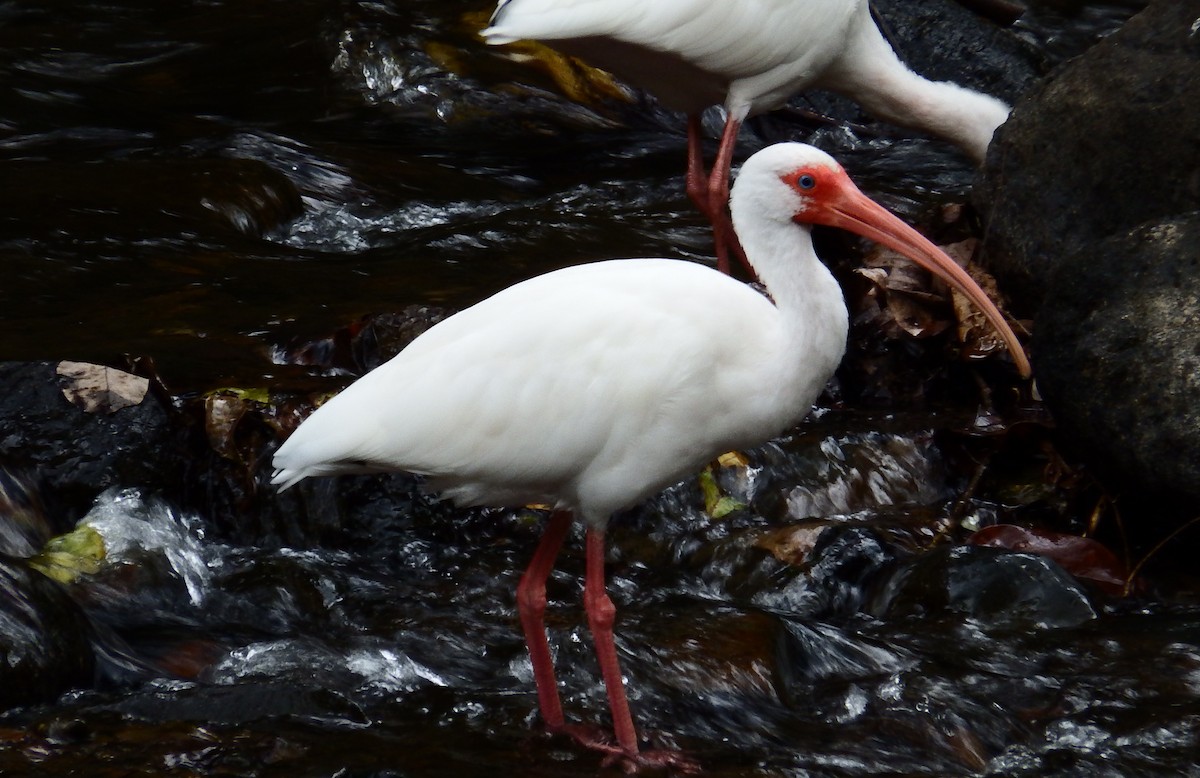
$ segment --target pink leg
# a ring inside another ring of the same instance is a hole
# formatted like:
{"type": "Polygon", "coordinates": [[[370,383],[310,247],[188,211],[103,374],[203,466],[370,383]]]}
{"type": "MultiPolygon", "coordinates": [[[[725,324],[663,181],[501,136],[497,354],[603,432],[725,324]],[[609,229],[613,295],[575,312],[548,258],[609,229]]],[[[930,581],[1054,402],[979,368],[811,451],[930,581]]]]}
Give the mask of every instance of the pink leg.
{"type": "Polygon", "coordinates": [[[637,738],[627,701],[613,636],[613,626],[615,619],[615,607],[605,591],[605,548],[603,531],[589,528],[587,534],[584,603],[595,646],[596,653],[608,696],[616,739],[621,751],[630,757],[638,754],[637,738]]]}
{"type": "Polygon", "coordinates": [[[618,764],[627,774],[637,772],[645,768],[659,770],[666,768],[680,774],[694,774],[699,772],[699,765],[681,753],[673,751],[639,751],[637,736],[628,704],[615,646],[613,631],[616,608],[606,593],[605,576],[605,542],[603,530],[589,528],[587,534],[584,602],[599,664],[608,696],[617,748],[579,739],[585,745],[608,752],[604,765],[618,764]]]}
{"type": "Polygon", "coordinates": [[[714,229],[714,243],[717,255],[718,269],[725,273],[730,273],[729,249],[753,276],[753,270],[748,261],[733,228],[728,209],[732,159],[742,121],[730,115],[726,123],[711,174],[708,179],[708,213],[714,229]]]}
{"type": "Polygon", "coordinates": [[[711,223],[713,218],[709,205],[709,188],[708,177],[704,167],[702,151],[701,123],[699,114],[692,114],[688,116],[687,132],[687,152],[688,162],[686,178],[686,190],[689,198],[701,213],[707,217],[711,223]]]}
{"type": "Polygon", "coordinates": [[[547,726],[554,731],[564,729],[564,719],[544,624],[544,614],[546,606],[545,584],[552,570],[557,556],[571,524],[571,513],[564,511],[556,511],[551,514],[535,554],[517,586],[517,605],[533,668],[541,715],[547,726]]]}

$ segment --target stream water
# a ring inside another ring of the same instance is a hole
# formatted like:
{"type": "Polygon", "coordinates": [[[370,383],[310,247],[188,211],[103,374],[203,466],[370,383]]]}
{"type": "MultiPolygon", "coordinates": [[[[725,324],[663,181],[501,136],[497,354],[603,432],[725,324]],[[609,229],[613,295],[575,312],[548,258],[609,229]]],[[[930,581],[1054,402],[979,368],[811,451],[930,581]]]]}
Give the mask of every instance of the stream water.
{"type": "MultiPolygon", "coordinates": [[[[152,356],[168,389],[185,399],[219,387],[337,389],[345,372],[287,363],[286,344],[320,338],[366,314],[423,306],[460,307],[528,276],[577,261],[617,256],[673,256],[709,261],[710,233],[683,196],[683,122],[646,99],[583,105],[564,98],[547,75],[483,48],[463,14],[489,10],[468,0],[254,0],[201,2],[9,0],[0,4],[0,332],[0,359],[120,361],[124,355],[152,356]]],[[[1056,505],[1011,471],[1042,470],[1044,457],[1005,460],[1006,444],[982,435],[973,391],[868,394],[846,373],[801,428],[711,474],[735,508],[716,519],[692,479],[620,517],[611,531],[609,589],[618,609],[617,640],[636,721],[653,743],[682,749],[718,776],[988,775],[1200,776],[1200,601],[1188,586],[1163,584],[1121,599],[1073,578],[1046,558],[942,541],[972,527],[1052,513],[1056,505]],[[1009,474],[977,478],[987,461],[1009,474]]],[[[0,775],[570,776],[602,773],[597,756],[543,734],[512,595],[543,520],[536,511],[457,511],[421,493],[410,477],[391,476],[305,484],[259,515],[180,503],[125,483],[100,495],[80,522],[101,534],[108,552],[98,571],[72,590],[87,612],[99,661],[97,679],[48,702],[0,713],[0,775]]],[[[910,219],[929,223],[946,203],[963,202],[975,172],[957,152],[931,140],[828,123],[775,120],[748,128],[738,158],[782,135],[796,135],[833,151],[868,192],[910,219]]],[[[568,717],[603,723],[608,712],[580,605],[582,550],[573,537],[550,583],[549,630],[568,717]]],[[[1137,2],[1037,2],[1013,30],[1050,67],[1117,27],[1137,2]]]]}

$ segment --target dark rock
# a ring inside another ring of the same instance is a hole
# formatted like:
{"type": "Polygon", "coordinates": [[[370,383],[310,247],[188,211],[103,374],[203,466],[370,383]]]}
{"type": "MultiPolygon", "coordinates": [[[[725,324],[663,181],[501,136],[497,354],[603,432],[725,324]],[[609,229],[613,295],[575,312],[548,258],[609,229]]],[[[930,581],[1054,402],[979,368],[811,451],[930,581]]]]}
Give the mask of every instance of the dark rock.
{"type": "Polygon", "coordinates": [[[860,609],[869,585],[895,566],[898,552],[889,542],[873,529],[859,526],[831,526],[822,533],[804,566],[805,571],[778,590],[764,589],[753,596],[755,604],[771,610],[822,618],[837,614],[855,613],[860,609]]]}
{"type": "MultiPolygon", "coordinates": [[[[1193,26],[1200,13],[1200,0],[1157,0],[1120,30],[1072,62],[1021,100],[991,146],[987,166],[976,194],[989,221],[984,249],[988,262],[1019,314],[1033,313],[1041,306],[1053,267],[1094,242],[1148,221],[1200,209],[1200,110],[1200,38],[1193,26]]],[[[1119,284],[1119,277],[1110,277],[1106,283],[1119,284]]]]}
{"type": "Polygon", "coordinates": [[[20,473],[15,473],[0,465],[0,555],[26,558],[35,554],[53,534],[51,523],[47,519],[41,498],[32,479],[20,473]]]}
{"type": "Polygon", "coordinates": [[[1075,254],[1057,268],[1034,333],[1033,358],[1040,386],[1054,414],[1064,438],[1098,470],[1115,490],[1133,486],[1141,495],[1139,502],[1200,504],[1200,252],[1200,213],[1141,226],[1075,254]]]}
{"type": "Polygon", "coordinates": [[[0,709],[52,699],[71,686],[90,685],[92,681],[94,658],[89,642],[89,629],[87,619],[62,586],[25,566],[22,561],[0,555],[0,709]]]}
{"type": "Polygon", "coordinates": [[[43,494],[71,519],[87,511],[96,495],[110,486],[141,486],[153,489],[180,488],[188,455],[178,440],[169,410],[151,392],[138,404],[110,413],[85,411],[64,398],[54,362],[0,363],[0,464],[37,475],[43,494]]]}
{"type": "Polygon", "coordinates": [[[1061,425],[1062,441],[1100,471],[1114,491],[1134,489],[1158,505],[1195,505],[1200,498],[1200,428],[1194,408],[1199,399],[1195,334],[1200,302],[1189,290],[1197,288],[1194,220],[1175,218],[1200,209],[1200,92],[1200,36],[1195,29],[1200,0],[1156,0],[1115,33],[1072,62],[1019,103],[993,143],[978,194],[990,219],[983,251],[1019,316],[1042,311],[1035,323],[1034,364],[1051,411],[1061,425]]]}
{"type": "Polygon", "coordinates": [[[970,619],[984,629],[1001,631],[1073,627],[1091,620],[1097,615],[1080,585],[1049,558],[977,546],[944,546],[916,558],[881,589],[872,606],[873,611],[888,618],[970,619]]]}
{"type": "Polygon", "coordinates": [[[1041,62],[1035,51],[1012,32],[955,3],[944,0],[873,0],[872,5],[877,12],[880,25],[900,57],[912,70],[932,80],[953,82],[993,95],[1011,103],[1027,90],[1041,73],[1041,62]]]}

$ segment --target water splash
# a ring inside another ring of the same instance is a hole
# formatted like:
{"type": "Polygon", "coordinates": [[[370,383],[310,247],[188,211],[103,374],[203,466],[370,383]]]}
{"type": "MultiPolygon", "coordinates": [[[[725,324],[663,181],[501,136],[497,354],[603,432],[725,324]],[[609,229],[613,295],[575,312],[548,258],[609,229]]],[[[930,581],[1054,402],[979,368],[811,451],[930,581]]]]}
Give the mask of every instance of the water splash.
{"type": "Polygon", "coordinates": [[[180,515],[164,504],[145,500],[137,489],[110,489],[98,497],[93,508],[79,523],[93,528],[102,536],[107,553],[106,562],[110,567],[123,563],[142,565],[147,556],[164,559],[172,572],[185,586],[192,606],[202,606],[211,588],[215,569],[220,566],[221,547],[205,541],[203,525],[199,519],[180,515]]]}
{"type": "Polygon", "coordinates": [[[929,434],[870,433],[826,437],[820,444],[821,459],[816,462],[815,471],[787,494],[788,515],[793,518],[844,516],[863,511],[903,505],[929,505],[950,496],[940,454],[929,434]]]}
{"type": "Polygon", "coordinates": [[[209,672],[209,681],[228,685],[251,679],[273,679],[294,677],[309,685],[314,682],[329,687],[354,686],[358,692],[367,694],[408,692],[427,685],[445,687],[451,684],[442,676],[395,648],[394,644],[383,639],[365,638],[355,641],[346,649],[335,648],[313,638],[284,638],[254,643],[233,650],[209,672]]]}

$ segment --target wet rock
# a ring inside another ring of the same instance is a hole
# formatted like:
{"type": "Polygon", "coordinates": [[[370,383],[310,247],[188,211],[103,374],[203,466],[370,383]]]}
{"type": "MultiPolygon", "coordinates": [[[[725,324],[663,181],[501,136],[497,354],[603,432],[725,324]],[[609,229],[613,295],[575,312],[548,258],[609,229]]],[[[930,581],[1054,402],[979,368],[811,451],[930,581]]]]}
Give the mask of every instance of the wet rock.
{"type": "Polygon", "coordinates": [[[20,473],[11,472],[8,468],[0,466],[0,554],[24,558],[33,556],[53,534],[39,495],[32,479],[20,473]]]}
{"type": "Polygon", "coordinates": [[[1096,613],[1081,586],[1055,563],[1046,557],[1008,552],[980,546],[945,546],[917,557],[882,588],[871,605],[871,610],[888,619],[904,618],[969,620],[986,630],[1013,631],[1073,627],[1095,618],[1096,613]]]}
{"type": "Polygon", "coordinates": [[[944,0],[873,0],[872,5],[881,20],[882,26],[903,61],[913,70],[932,80],[952,81],[996,96],[1012,103],[1038,78],[1042,64],[1037,54],[1015,34],[957,3],[944,0]]]}
{"type": "Polygon", "coordinates": [[[69,515],[82,515],[99,492],[113,485],[179,489],[187,459],[168,410],[152,392],[136,405],[112,413],[84,411],[65,398],[54,362],[12,363],[0,363],[0,462],[37,475],[44,495],[52,495],[57,508],[69,515]]]}
{"type": "MultiPolygon", "coordinates": [[[[989,222],[984,249],[989,265],[1013,300],[1015,312],[1028,315],[1040,308],[1048,292],[1050,278],[1057,265],[1107,236],[1125,232],[1136,225],[1200,208],[1200,169],[1194,164],[1200,139],[1200,78],[1200,38],[1193,24],[1200,15],[1200,0],[1156,0],[1117,31],[1025,96],[996,135],[977,195],[989,222]]],[[[1104,282],[1118,287],[1124,280],[1119,276],[1107,276],[1104,282]]]]}
{"type": "Polygon", "coordinates": [[[61,586],[25,566],[20,560],[0,555],[0,709],[52,699],[69,687],[92,683],[94,657],[88,641],[89,629],[86,617],[61,586]]]}
{"type": "Polygon", "coordinates": [[[980,193],[990,215],[985,244],[986,258],[1020,313],[1043,312],[1035,324],[1034,365],[1052,413],[1062,426],[1062,440],[1113,482],[1112,491],[1133,488],[1163,504],[1200,501],[1199,424],[1194,410],[1197,398],[1195,327],[1200,301],[1186,290],[1197,287],[1194,247],[1189,257],[1186,240],[1195,240],[1196,230],[1174,219],[1200,208],[1200,169],[1193,163],[1200,148],[1200,39],[1194,24],[1200,16],[1200,0],[1156,0],[1118,31],[1069,64],[1020,103],[993,143],[980,193]]]}
{"type": "Polygon", "coordinates": [[[765,588],[753,595],[752,600],[758,607],[809,617],[824,617],[858,612],[872,584],[894,567],[900,552],[881,532],[869,527],[831,524],[821,531],[803,564],[803,571],[780,588],[765,588]]]}
{"type": "Polygon", "coordinates": [[[1064,442],[1093,466],[1113,491],[1128,490],[1137,495],[1128,505],[1176,506],[1194,512],[1200,501],[1200,266],[1200,213],[1143,225],[1068,257],[1055,273],[1035,333],[1033,357],[1040,388],[1052,408],[1064,442]]]}
{"type": "Polygon", "coordinates": [[[399,313],[369,314],[347,326],[338,328],[327,337],[315,340],[295,340],[285,348],[279,358],[289,364],[311,365],[352,375],[362,375],[376,368],[396,355],[427,330],[453,313],[449,308],[415,304],[407,306],[399,313]]]}
{"type": "Polygon", "coordinates": [[[785,621],[780,629],[776,658],[777,686],[783,699],[787,704],[798,708],[812,704],[814,689],[824,684],[851,682],[866,677],[884,676],[899,671],[906,663],[903,655],[880,644],[859,639],[827,624],[785,621]]]}

